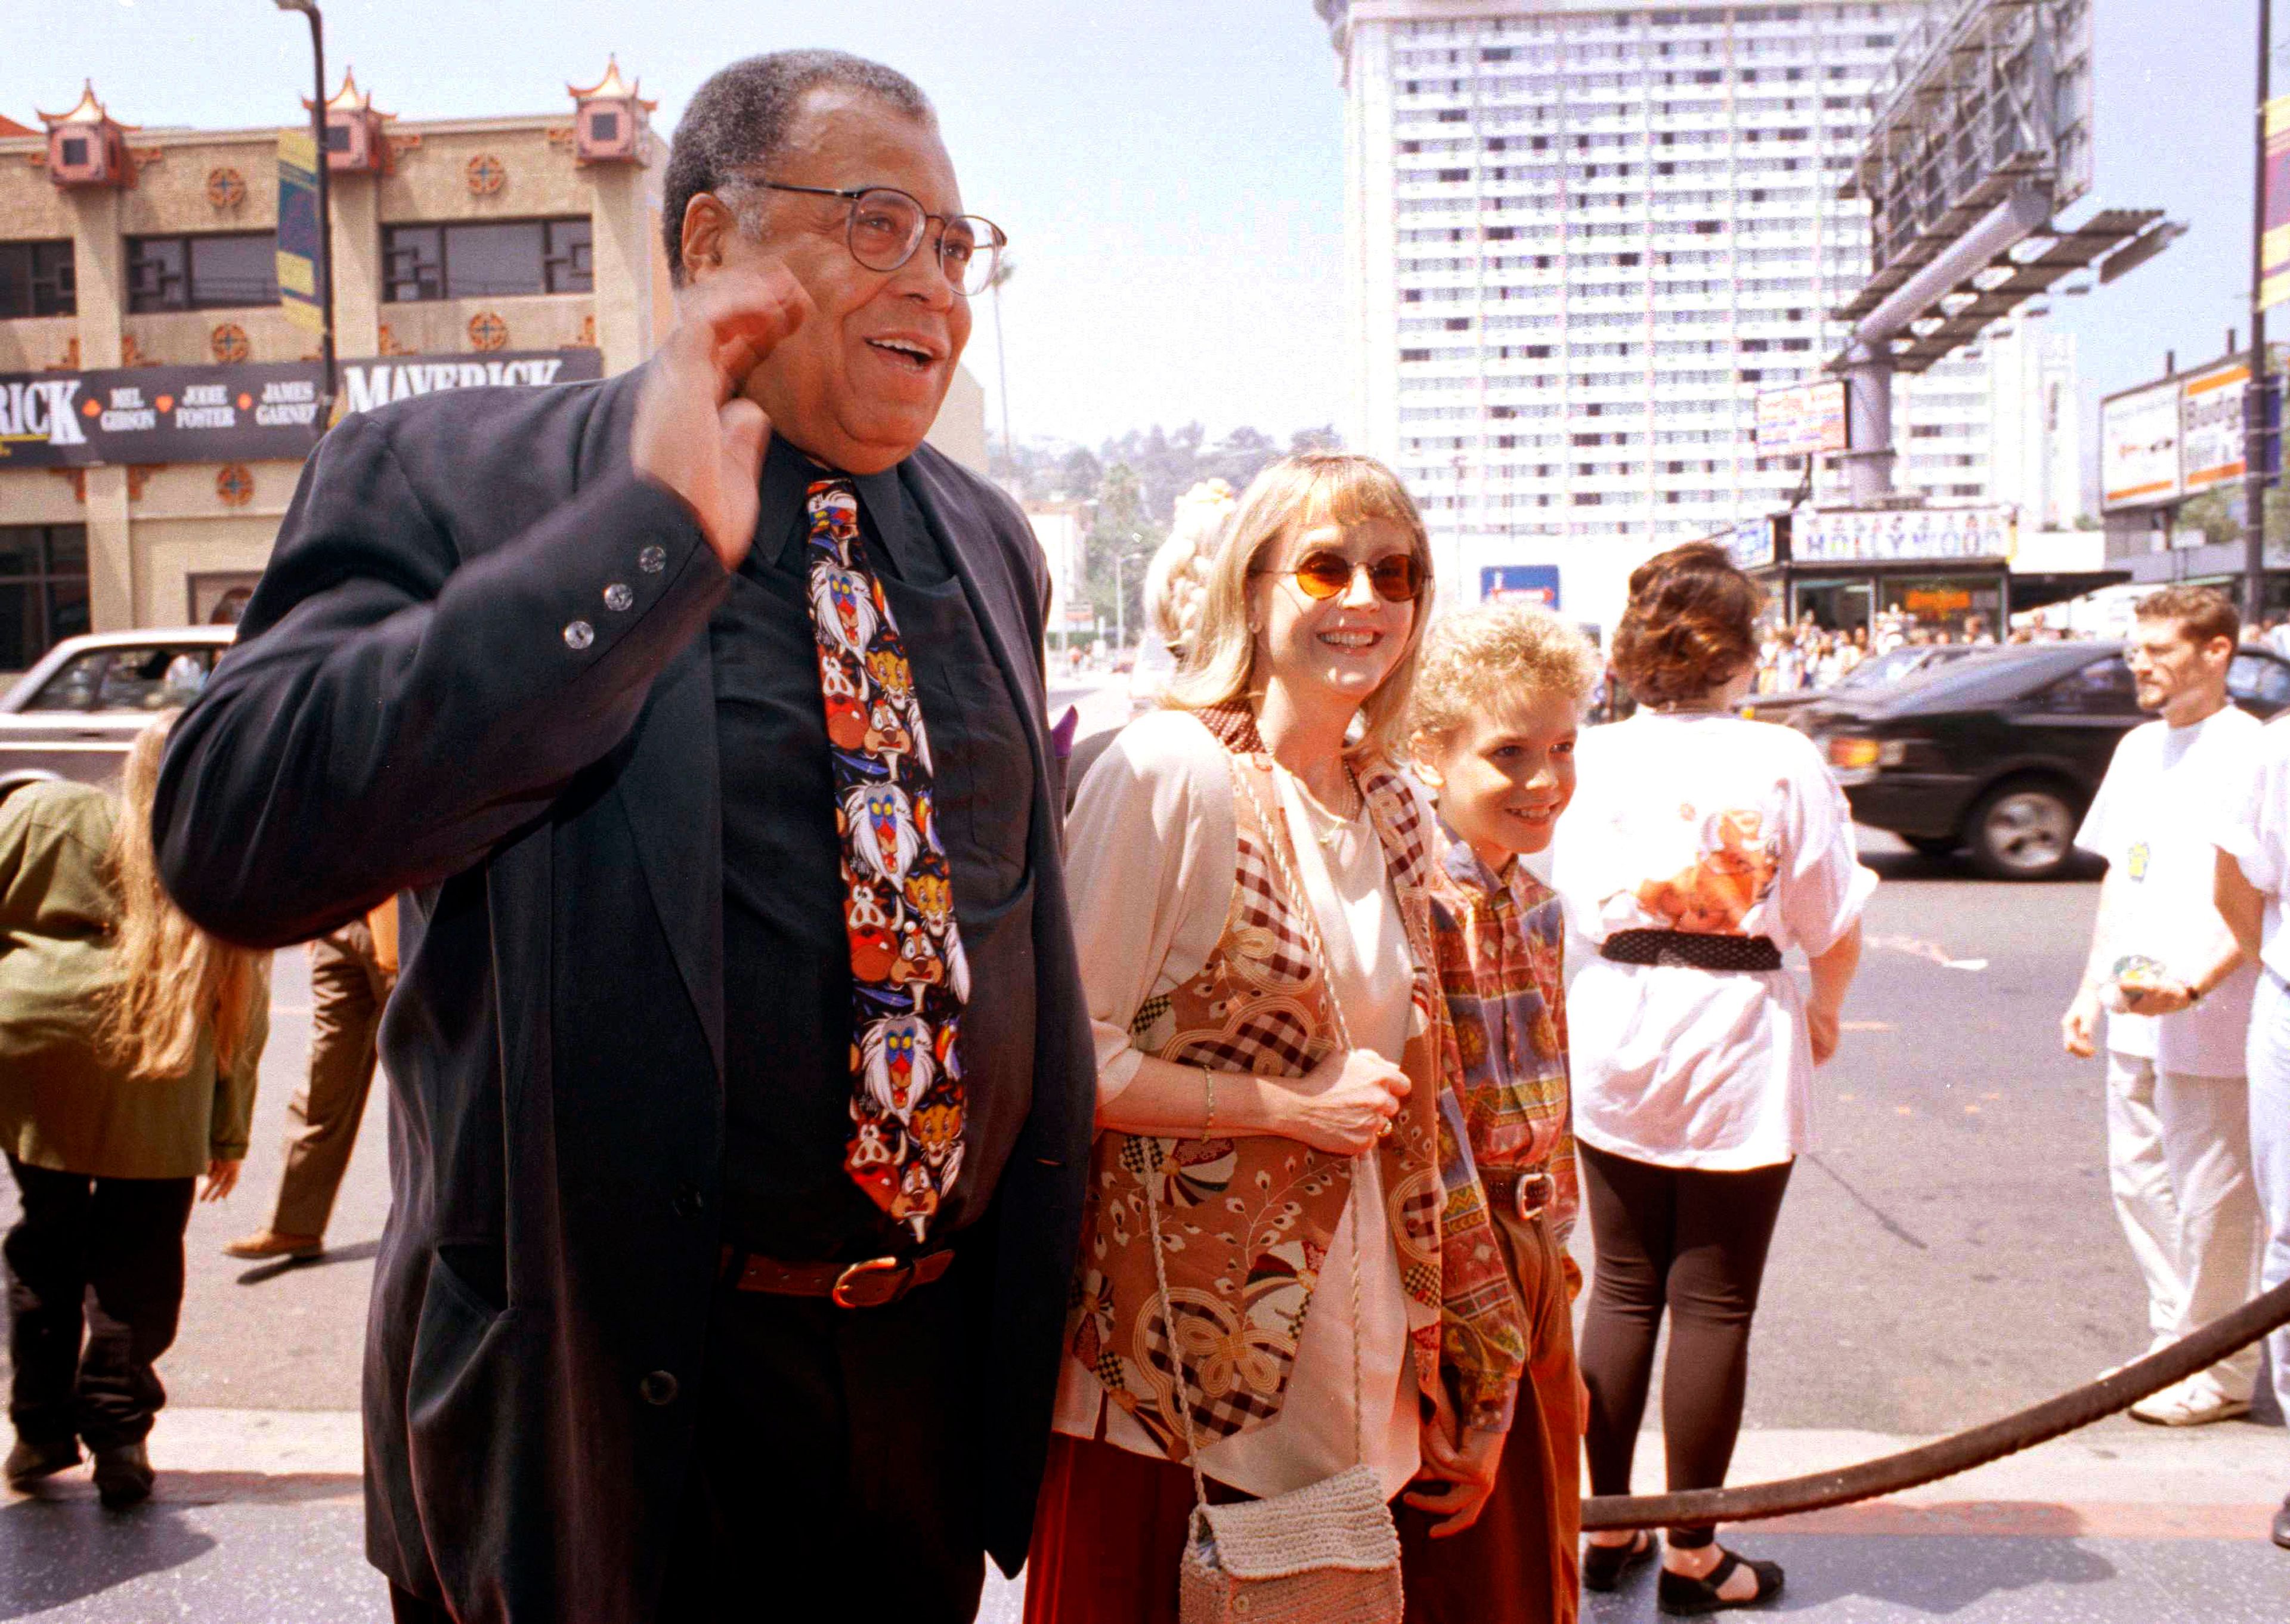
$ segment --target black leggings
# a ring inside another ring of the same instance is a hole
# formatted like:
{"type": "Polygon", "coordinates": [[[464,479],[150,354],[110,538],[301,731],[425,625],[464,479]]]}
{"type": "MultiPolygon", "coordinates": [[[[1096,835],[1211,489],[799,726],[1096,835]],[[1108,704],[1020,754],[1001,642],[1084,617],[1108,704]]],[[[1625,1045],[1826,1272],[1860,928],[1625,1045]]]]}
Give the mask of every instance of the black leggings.
{"type": "MultiPolygon", "coordinates": [[[[1590,1400],[1586,1443],[1593,1494],[1626,1495],[1664,1308],[1673,1312],[1664,1376],[1663,1420],[1669,1492],[1722,1487],[1739,1429],[1746,1385],[1748,1340],[1767,1252],[1792,1164],[1729,1173],[1663,1167],[1612,1155],[1583,1144],[1578,1148],[1597,1252],[1595,1276],[1580,1350],[1580,1364],[1590,1400]]],[[[1671,1530],[1670,1543],[1685,1549],[1706,1546],[1715,1535],[1709,1528],[1671,1530]]]]}

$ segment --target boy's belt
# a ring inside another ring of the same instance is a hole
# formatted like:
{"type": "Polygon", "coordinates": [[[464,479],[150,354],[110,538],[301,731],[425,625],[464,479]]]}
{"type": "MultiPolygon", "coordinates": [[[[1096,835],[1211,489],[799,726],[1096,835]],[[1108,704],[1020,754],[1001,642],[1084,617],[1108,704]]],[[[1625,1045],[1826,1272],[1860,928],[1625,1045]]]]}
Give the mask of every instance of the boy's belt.
{"type": "Polygon", "coordinates": [[[1537,1169],[1527,1171],[1501,1170],[1483,1176],[1491,1204],[1499,1212],[1508,1212],[1523,1224],[1542,1216],[1557,1196],[1555,1179],[1547,1171],[1537,1169]]]}

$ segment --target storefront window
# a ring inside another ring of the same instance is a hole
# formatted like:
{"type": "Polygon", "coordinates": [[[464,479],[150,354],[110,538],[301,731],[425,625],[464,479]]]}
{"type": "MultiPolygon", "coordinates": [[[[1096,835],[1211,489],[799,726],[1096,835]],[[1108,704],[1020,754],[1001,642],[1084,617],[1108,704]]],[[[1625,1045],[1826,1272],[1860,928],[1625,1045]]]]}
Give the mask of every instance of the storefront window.
{"type": "Polygon", "coordinates": [[[1973,576],[1893,576],[1878,582],[1880,608],[1930,632],[1947,633],[1952,641],[1974,635],[1999,636],[2003,602],[2001,579],[1993,574],[1973,576]]]}
{"type": "Polygon", "coordinates": [[[85,527],[81,525],[0,526],[0,671],[24,671],[61,639],[87,632],[91,628],[85,527]]]}

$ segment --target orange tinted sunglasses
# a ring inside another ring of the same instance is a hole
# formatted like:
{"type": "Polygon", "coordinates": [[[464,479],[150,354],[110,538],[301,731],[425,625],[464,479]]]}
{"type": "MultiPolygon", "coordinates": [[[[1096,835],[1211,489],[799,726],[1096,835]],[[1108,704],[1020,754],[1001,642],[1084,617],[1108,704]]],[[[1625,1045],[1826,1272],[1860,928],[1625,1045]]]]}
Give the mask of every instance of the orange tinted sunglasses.
{"type": "Polygon", "coordinates": [[[1372,589],[1385,602],[1411,604],[1421,598],[1425,575],[1420,560],[1412,553],[1391,553],[1361,564],[1333,550],[1317,550],[1306,555],[1290,571],[1255,571],[1256,574],[1290,575],[1301,591],[1313,600],[1323,601],[1338,596],[1349,588],[1357,572],[1365,570],[1372,589]]]}

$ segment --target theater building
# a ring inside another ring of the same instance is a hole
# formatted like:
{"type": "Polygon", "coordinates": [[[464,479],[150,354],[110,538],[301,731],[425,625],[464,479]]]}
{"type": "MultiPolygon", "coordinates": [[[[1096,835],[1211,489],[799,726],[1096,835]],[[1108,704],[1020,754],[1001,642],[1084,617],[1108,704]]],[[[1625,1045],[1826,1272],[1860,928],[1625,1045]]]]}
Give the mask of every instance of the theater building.
{"type": "MultiPolygon", "coordinates": [[[[0,671],[21,670],[65,636],[227,617],[264,566],[316,430],[320,339],[280,297],[281,127],[218,131],[135,127],[88,86],[76,104],[31,127],[0,119],[0,671]]],[[[432,121],[396,117],[348,74],[326,108],[338,416],[432,390],[491,383],[536,387],[617,373],[642,361],[673,319],[659,215],[667,141],[649,126],[652,107],[614,64],[552,114],[432,121]]],[[[983,402],[974,380],[959,374],[934,440],[963,460],[984,462],[983,402]]]]}

